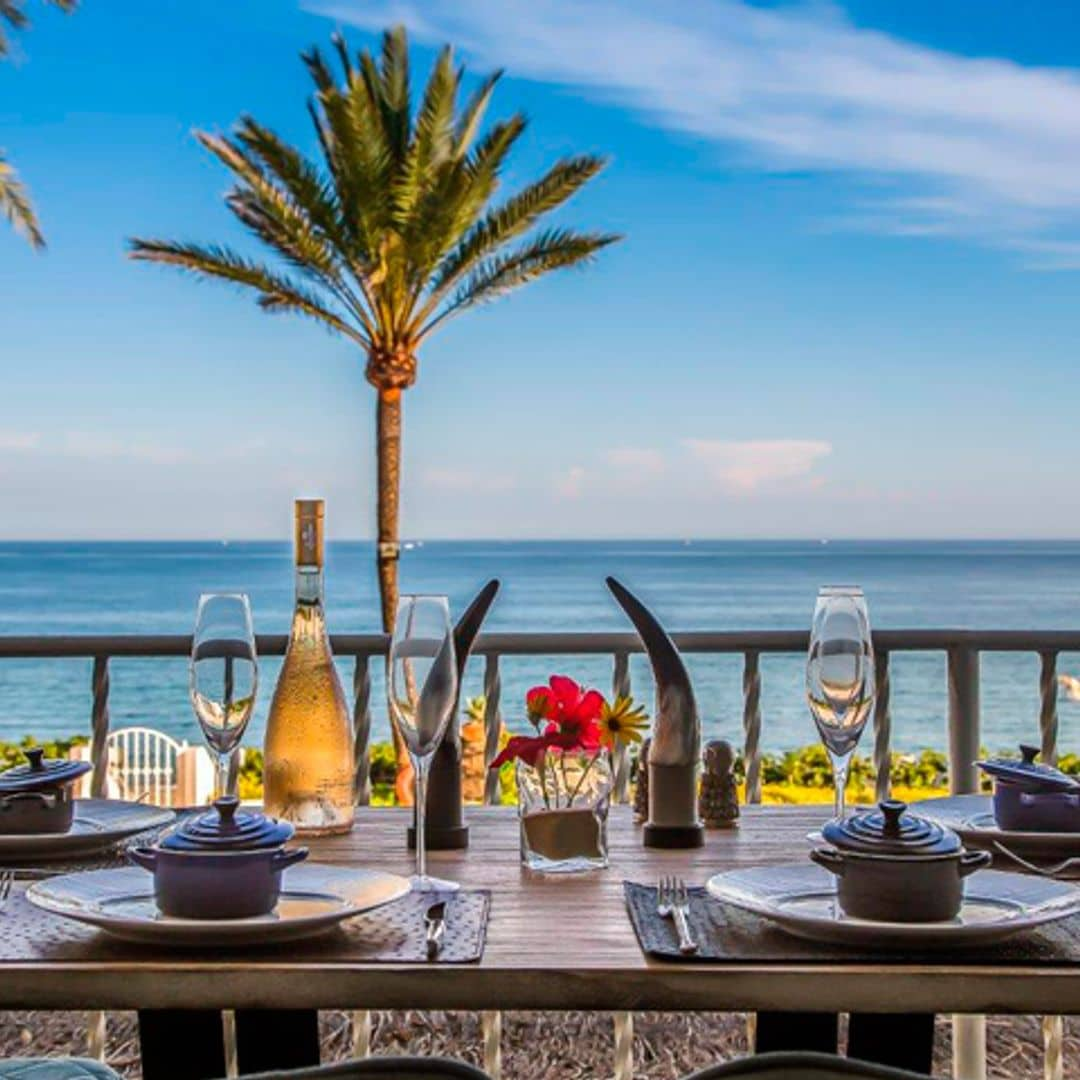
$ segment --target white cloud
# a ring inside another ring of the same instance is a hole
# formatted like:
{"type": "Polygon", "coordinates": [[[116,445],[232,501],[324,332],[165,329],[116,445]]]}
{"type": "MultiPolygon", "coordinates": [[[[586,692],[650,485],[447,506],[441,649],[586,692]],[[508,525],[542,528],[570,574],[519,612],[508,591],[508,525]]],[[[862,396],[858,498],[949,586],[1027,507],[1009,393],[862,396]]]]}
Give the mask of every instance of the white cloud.
{"type": "Polygon", "coordinates": [[[426,488],[436,491],[453,494],[488,494],[505,492],[513,489],[516,485],[512,477],[486,471],[452,468],[432,468],[424,471],[421,477],[421,482],[426,488]]]}
{"type": "Polygon", "coordinates": [[[693,458],[700,462],[722,490],[734,494],[751,494],[762,488],[793,481],[803,481],[805,487],[816,488],[822,484],[822,478],[810,475],[816,463],[833,451],[829,442],[810,440],[763,440],[733,441],[698,439],[687,439],[682,442],[693,458]]]}
{"type": "Polygon", "coordinates": [[[665,463],[663,454],[658,450],[645,448],[621,447],[609,450],[605,456],[606,461],[617,468],[626,470],[636,474],[651,477],[657,476],[664,471],[665,463]]]}
{"type": "Polygon", "coordinates": [[[35,450],[40,444],[40,435],[36,433],[0,430],[0,452],[8,451],[17,452],[35,450]]]}
{"type": "Polygon", "coordinates": [[[841,225],[903,235],[959,235],[1032,253],[1041,266],[1076,266],[1080,254],[1080,70],[1036,67],[1004,59],[978,58],[932,49],[853,24],[837,7],[821,4],[760,8],[742,0],[692,0],[664,5],[638,0],[306,0],[309,9],[371,29],[404,20],[419,38],[454,41],[485,66],[506,66],[513,74],[570,86],[637,111],[650,122],[735,149],[746,167],[842,172],[890,181],[869,209],[837,207],[841,225]]]}
{"type": "Polygon", "coordinates": [[[587,476],[586,469],[578,464],[570,467],[555,480],[555,492],[558,497],[568,499],[577,499],[583,495],[587,476]]]}

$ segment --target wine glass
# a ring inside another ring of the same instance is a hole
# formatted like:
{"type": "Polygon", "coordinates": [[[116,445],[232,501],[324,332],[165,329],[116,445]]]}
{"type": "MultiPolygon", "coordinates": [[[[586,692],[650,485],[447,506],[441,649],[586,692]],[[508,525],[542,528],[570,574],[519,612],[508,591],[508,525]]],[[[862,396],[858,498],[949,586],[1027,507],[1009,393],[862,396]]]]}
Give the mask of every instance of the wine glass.
{"type": "Polygon", "coordinates": [[[833,767],[835,792],[835,818],[842,821],[845,813],[845,790],[850,760],[873,709],[875,693],[873,652],[868,611],[862,590],[856,587],[824,587],[819,591],[812,624],[806,674],[807,697],[812,715],[833,767]]]}
{"type": "Polygon", "coordinates": [[[258,668],[254,634],[248,597],[242,594],[202,594],[199,601],[190,662],[190,697],[195,714],[215,763],[215,799],[234,793],[235,771],[232,767],[233,760],[254,708],[258,682],[258,668]]]}
{"type": "Polygon", "coordinates": [[[457,699],[458,683],[455,649],[447,597],[432,595],[402,595],[399,600],[387,662],[387,692],[390,715],[412,761],[415,778],[415,797],[414,802],[417,874],[410,881],[416,891],[452,891],[458,887],[456,883],[429,877],[426,872],[425,809],[428,776],[433,755],[442,740],[457,699]]]}

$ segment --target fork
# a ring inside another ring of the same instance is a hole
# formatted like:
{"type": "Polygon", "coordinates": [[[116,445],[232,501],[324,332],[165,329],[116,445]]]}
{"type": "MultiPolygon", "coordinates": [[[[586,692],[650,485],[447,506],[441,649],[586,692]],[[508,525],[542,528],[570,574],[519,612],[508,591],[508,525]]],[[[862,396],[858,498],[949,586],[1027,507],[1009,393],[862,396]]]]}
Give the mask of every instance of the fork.
{"type": "Polygon", "coordinates": [[[4,870],[0,872],[0,910],[2,910],[10,896],[14,877],[14,872],[10,870],[4,870]]]}
{"type": "Polygon", "coordinates": [[[993,846],[1001,853],[1030,872],[1043,876],[1055,878],[1074,868],[1080,867],[1080,858],[1072,857],[1055,864],[1047,866],[1041,866],[1031,862],[1014,852],[999,842],[995,841],[993,846]]]}
{"type": "Polygon", "coordinates": [[[692,954],[698,950],[698,945],[693,939],[688,923],[689,902],[687,888],[682,878],[662,877],[658,885],[658,897],[657,912],[663,918],[673,917],[679,939],[679,949],[682,954],[692,954]]]}

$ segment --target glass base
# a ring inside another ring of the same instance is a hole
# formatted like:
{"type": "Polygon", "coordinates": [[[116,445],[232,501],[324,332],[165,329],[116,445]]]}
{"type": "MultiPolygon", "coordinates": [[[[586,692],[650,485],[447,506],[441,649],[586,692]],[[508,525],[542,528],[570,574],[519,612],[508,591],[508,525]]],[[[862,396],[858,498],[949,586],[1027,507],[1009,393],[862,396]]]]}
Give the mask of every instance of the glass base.
{"type": "Polygon", "coordinates": [[[427,875],[414,875],[409,878],[411,892],[432,893],[457,892],[461,887],[459,883],[427,875]]]}

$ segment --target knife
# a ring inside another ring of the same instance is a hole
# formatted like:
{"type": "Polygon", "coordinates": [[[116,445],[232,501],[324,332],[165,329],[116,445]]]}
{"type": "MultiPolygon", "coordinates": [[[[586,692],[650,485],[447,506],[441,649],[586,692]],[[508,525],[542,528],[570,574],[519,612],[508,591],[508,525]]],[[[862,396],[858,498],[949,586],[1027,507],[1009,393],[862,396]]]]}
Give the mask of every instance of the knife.
{"type": "Polygon", "coordinates": [[[445,928],[446,901],[439,901],[428,908],[424,918],[426,931],[426,949],[428,959],[436,959],[441,946],[445,928]]]}

